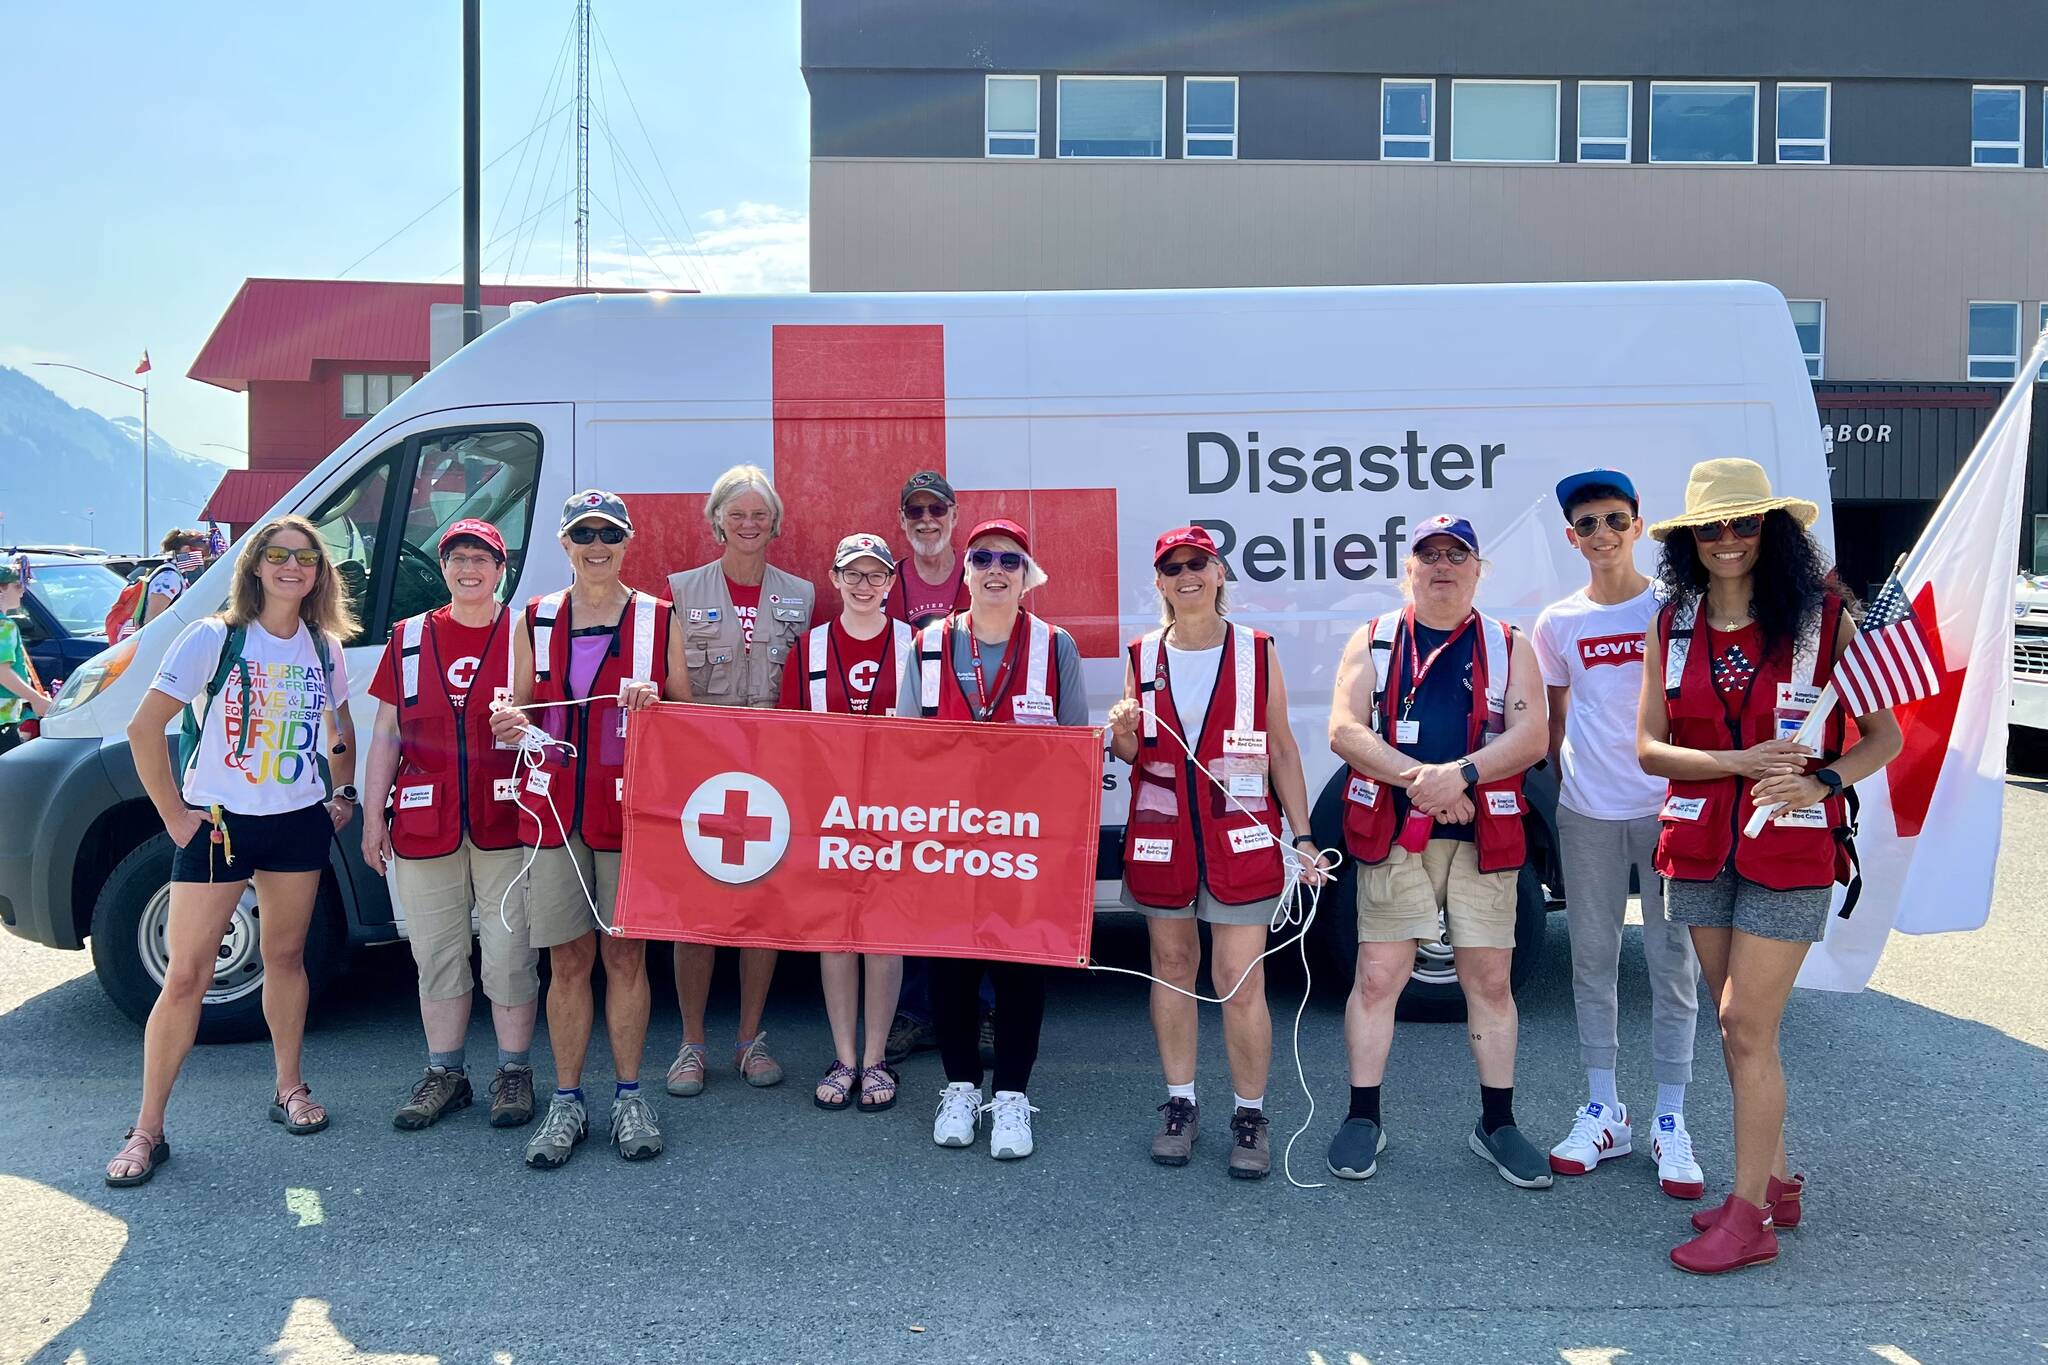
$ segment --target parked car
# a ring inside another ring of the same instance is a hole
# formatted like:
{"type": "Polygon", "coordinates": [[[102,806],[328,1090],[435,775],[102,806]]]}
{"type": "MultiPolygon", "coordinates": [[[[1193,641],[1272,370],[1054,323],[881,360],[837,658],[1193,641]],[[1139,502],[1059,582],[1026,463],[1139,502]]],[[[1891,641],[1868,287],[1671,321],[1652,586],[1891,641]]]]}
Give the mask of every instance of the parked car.
{"type": "Polygon", "coordinates": [[[46,688],[55,693],[76,668],[106,648],[105,619],[124,585],[123,577],[99,559],[58,553],[26,553],[30,573],[21,613],[16,619],[32,661],[46,688]]]}

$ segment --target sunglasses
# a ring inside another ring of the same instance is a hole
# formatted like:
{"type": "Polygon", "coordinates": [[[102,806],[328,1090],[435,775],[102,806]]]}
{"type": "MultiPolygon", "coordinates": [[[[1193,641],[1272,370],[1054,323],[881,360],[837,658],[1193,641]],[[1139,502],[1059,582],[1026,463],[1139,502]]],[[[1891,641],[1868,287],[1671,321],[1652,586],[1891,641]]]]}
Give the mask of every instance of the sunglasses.
{"type": "Polygon", "coordinates": [[[1692,528],[1696,540],[1708,543],[1719,542],[1730,531],[1738,539],[1753,539],[1760,536],[1764,523],[1764,517],[1760,515],[1751,515],[1722,521],[1697,525],[1692,528]]]}
{"type": "Polygon", "coordinates": [[[849,587],[864,584],[871,587],[886,587],[894,576],[893,571],[862,571],[850,569],[836,570],[839,580],[849,587]]]}
{"type": "Polygon", "coordinates": [[[311,569],[318,566],[322,557],[320,551],[314,548],[290,549],[279,546],[266,546],[261,552],[262,562],[272,566],[284,565],[289,560],[295,560],[299,567],[311,569]]]}
{"type": "Polygon", "coordinates": [[[1635,519],[1634,514],[1617,511],[1613,511],[1601,516],[1586,515],[1571,522],[1571,528],[1582,538],[1592,536],[1603,524],[1609,529],[1618,533],[1626,532],[1632,525],[1635,519]]]}
{"type": "Polygon", "coordinates": [[[967,560],[970,566],[978,570],[984,570],[997,566],[1008,572],[1019,572],[1029,560],[1024,554],[1016,552],[1000,552],[984,549],[975,549],[968,552],[967,560]]]}
{"type": "Polygon", "coordinates": [[[1453,565],[1464,565],[1472,556],[1472,552],[1463,547],[1445,548],[1418,549],[1414,552],[1416,559],[1427,565],[1433,565],[1446,560],[1453,565]]]}
{"type": "Polygon", "coordinates": [[[942,521],[951,508],[947,504],[940,502],[906,503],[902,508],[903,517],[910,521],[942,521]]]}
{"type": "Polygon", "coordinates": [[[600,540],[607,545],[617,545],[623,543],[628,537],[628,531],[615,526],[597,527],[577,526],[567,532],[568,538],[577,545],[588,545],[600,540]]]}
{"type": "Polygon", "coordinates": [[[1179,561],[1171,561],[1160,564],[1157,569],[1160,574],[1169,578],[1176,578],[1186,571],[1199,572],[1209,567],[1215,558],[1206,553],[1197,553],[1179,561]]]}

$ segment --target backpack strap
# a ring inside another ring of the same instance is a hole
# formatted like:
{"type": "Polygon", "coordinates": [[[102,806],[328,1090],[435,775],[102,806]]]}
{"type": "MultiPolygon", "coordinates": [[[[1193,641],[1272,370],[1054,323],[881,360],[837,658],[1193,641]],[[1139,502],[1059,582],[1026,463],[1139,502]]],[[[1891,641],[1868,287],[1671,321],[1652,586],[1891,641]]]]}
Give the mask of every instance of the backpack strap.
{"type": "Polygon", "coordinates": [[[814,626],[808,633],[805,646],[806,677],[808,686],[808,708],[814,712],[824,712],[827,708],[827,672],[829,665],[829,622],[814,626]]]}
{"type": "Polygon", "coordinates": [[[1861,802],[1853,786],[1845,786],[1843,793],[1846,811],[1846,820],[1844,824],[1833,829],[1832,834],[1840,848],[1849,870],[1844,899],[1838,917],[1848,919],[1859,900],[1863,884],[1859,855],[1855,845],[1861,802]]]}
{"type": "MultiPolygon", "coordinates": [[[[201,739],[215,698],[223,688],[240,657],[246,636],[246,627],[229,625],[226,629],[219,657],[202,695],[203,699],[197,711],[188,703],[181,725],[179,747],[179,769],[181,777],[188,776],[196,762],[201,739]]],[[[237,742],[237,753],[245,751],[247,728],[245,724],[237,742]]],[[[247,715],[249,684],[244,670],[244,715],[247,715]]]]}

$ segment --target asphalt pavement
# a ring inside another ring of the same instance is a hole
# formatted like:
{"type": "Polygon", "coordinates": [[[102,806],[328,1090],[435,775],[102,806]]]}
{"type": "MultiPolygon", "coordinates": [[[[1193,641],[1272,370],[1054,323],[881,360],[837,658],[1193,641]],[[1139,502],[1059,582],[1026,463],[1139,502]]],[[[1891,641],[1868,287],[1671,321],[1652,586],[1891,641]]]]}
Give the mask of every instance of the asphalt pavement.
{"type": "MultiPolygon", "coordinates": [[[[756,1092],[722,1068],[700,1099],[657,1098],[669,1150],[652,1163],[624,1164],[595,1136],[562,1171],[530,1172],[518,1159],[529,1132],[490,1130],[481,1105],[416,1134],[388,1122],[422,1062],[410,960],[403,947],[364,954],[309,1033],[306,1073],[335,1120],[326,1134],[294,1139],[267,1121],[267,1045],[205,1047],[187,1065],[168,1122],[176,1157],[147,1188],[111,1191],[99,1177],[136,1103],[140,1032],[102,997],[87,959],[0,937],[0,1362],[231,1362],[509,1365],[559,1361],[1268,1361],[1315,1365],[1570,1361],[2048,1363],[2048,1148],[2038,1138],[2047,1101],[2048,780],[2014,778],[1992,925],[1973,935],[1895,940],[1871,990],[1855,997],[1797,992],[1785,1022],[1795,1164],[1812,1174],[1806,1219],[1774,1265],[1712,1280],[1681,1275],[1665,1259],[1693,1207],[1661,1195],[1647,1151],[1539,1193],[1509,1187],[1465,1148],[1478,1097],[1461,1028],[1404,1024],[1384,1095],[1391,1146],[1370,1183],[1329,1181],[1321,1152],[1345,1105],[1340,990],[1319,982],[1301,1025],[1301,1050],[1317,1112],[1293,1150],[1300,1190],[1278,1173],[1279,1148],[1308,1115],[1288,1046],[1301,971],[1276,970],[1275,1176],[1255,1184],[1225,1177],[1227,1082],[1214,1008],[1204,1013],[1205,1128],[1190,1167],[1167,1171],[1146,1156],[1162,1089],[1139,981],[1062,972],[1053,986],[1036,1080],[1038,1154],[1016,1164],[931,1146],[928,1123],[942,1076],[930,1052],[905,1065],[905,1102],[882,1116],[817,1111],[808,1084],[830,1051],[811,959],[786,955],[767,1026],[790,1081],[756,1092]]],[[[1555,1142],[1582,1097],[1561,914],[1549,923],[1549,968],[1525,996],[1517,1115],[1533,1141],[1555,1142]]],[[[1688,1114],[1716,1200],[1730,1177],[1728,1096],[1711,1023],[1703,1024],[1688,1114]]],[[[1636,928],[1624,941],[1622,1098],[1649,1110],[1646,981],[1636,928]]],[[[1098,958],[1141,966],[1143,927],[1121,916],[1098,923],[1098,958]]],[[[680,1032],[661,972],[648,1079],[657,1082],[680,1032]]],[[[611,1074],[601,1037],[586,1085],[600,1124],[611,1074]]],[[[732,963],[722,963],[713,1037],[732,1029],[732,963]]],[[[487,1015],[470,1032],[472,1060],[491,1058],[487,1015]]]]}

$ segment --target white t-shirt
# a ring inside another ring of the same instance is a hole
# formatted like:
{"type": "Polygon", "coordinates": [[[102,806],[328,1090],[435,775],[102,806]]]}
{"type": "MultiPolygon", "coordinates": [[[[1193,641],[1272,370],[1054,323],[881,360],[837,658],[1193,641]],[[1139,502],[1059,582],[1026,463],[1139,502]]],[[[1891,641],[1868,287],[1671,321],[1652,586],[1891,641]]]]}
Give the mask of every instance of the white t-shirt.
{"type": "Polygon", "coordinates": [[[1611,605],[1595,604],[1583,589],[1544,610],[1534,629],[1533,642],[1546,686],[1571,688],[1561,755],[1561,804],[1578,814],[1602,820],[1628,820],[1658,813],[1667,794],[1664,780],[1642,772],[1635,747],[1644,662],[1645,635],[1662,604],[1654,584],[1627,602],[1611,605]]]}
{"type": "Polygon", "coordinates": [[[1197,745],[1206,719],[1219,673],[1223,647],[1222,643],[1205,649],[1186,650],[1173,646],[1169,640],[1165,645],[1168,675],[1174,708],[1185,730],[1184,737],[1191,749],[1197,745]]]}
{"type": "MultiPolygon", "coordinates": [[[[279,639],[252,622],[246,629],[241,656],[249,672],[250,717],[243,717],[241,668],[231,670],[206,715],[196,760],[183,779],[183,797],[196,808],[217,804],[238,815],[272,815],[303,809],[327,798],[318,760],[325,743],[321,714],[347,701],[347,680],[340,642],[328,637],[335,695],[331,696],[311,634],[302,622],[291,639],[279,639]],[[249,726],[246,743],[238,743],[245,720],[249,726]]],[[[183,702],[206,708],[205,689],[216,671],[229,628],[219,617],[208,617],[189,625],[173,643],[151,686],[183,702]]]]}

